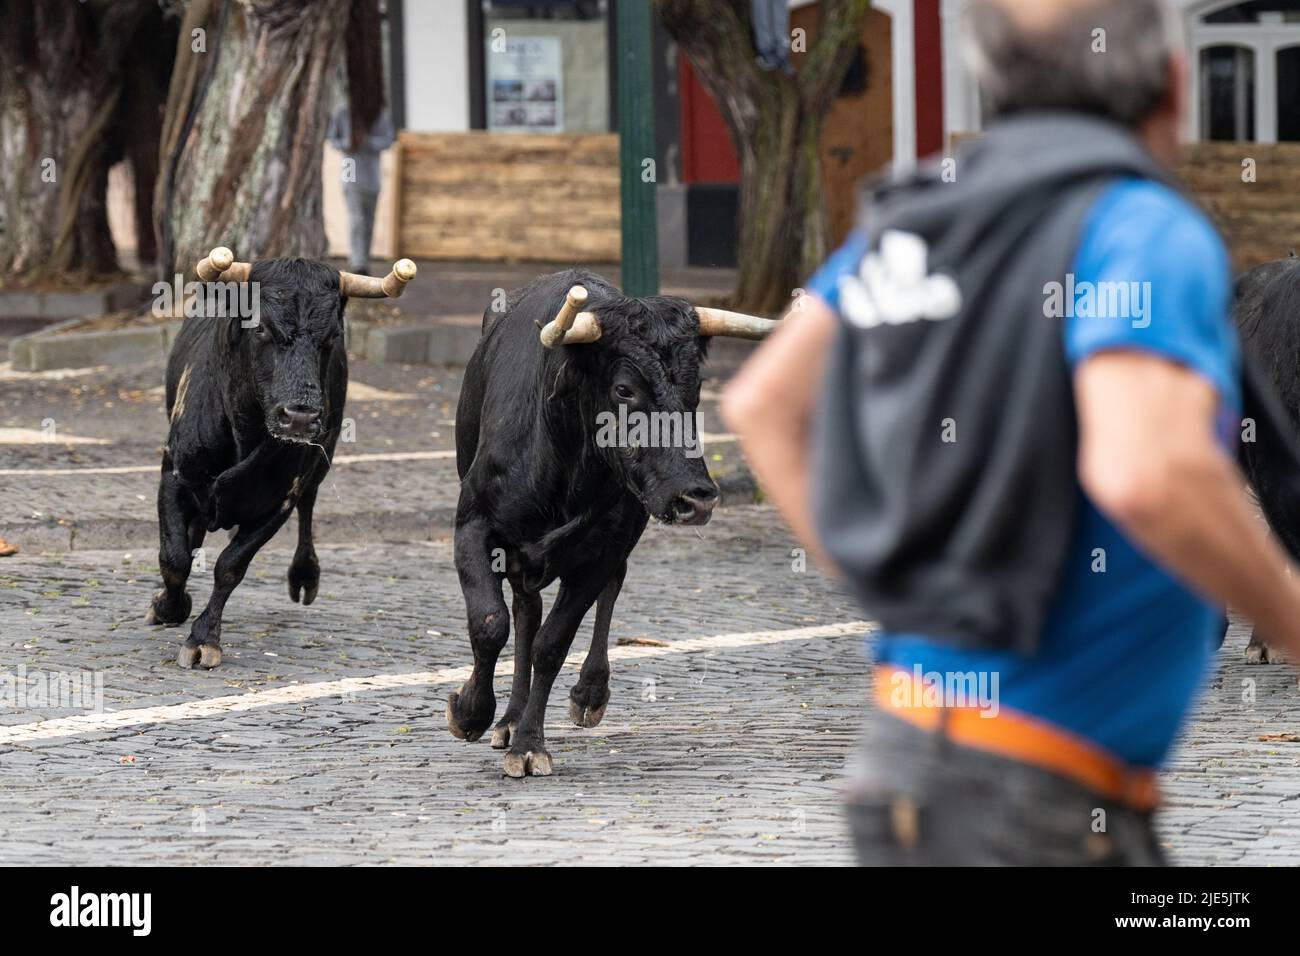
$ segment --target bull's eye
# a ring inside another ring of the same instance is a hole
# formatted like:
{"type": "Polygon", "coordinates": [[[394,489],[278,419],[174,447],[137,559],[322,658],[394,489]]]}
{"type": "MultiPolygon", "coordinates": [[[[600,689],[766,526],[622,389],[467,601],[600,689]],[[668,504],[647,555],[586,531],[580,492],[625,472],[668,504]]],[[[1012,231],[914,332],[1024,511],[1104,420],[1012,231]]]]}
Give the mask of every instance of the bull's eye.
{"type": "Polygon", "coordinates": [[[631,401],[636,395],[629,386],[621,383],[615,386],[615,396],[621,401],[631,401]]]}

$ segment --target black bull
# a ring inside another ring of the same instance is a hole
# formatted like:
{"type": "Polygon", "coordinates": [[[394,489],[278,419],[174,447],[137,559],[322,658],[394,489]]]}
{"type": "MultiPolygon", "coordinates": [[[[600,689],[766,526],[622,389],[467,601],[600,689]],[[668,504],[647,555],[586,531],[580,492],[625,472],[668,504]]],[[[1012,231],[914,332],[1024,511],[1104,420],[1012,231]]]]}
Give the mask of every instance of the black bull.
{"type": "Polygon", "coordinates": [[[166,381],[166,406],[170,422],[158,495],[162,589],[154,597],[147,619],[150,624],[179,625],[188,619],[192,606],[186,587],[195,554],[209,531],[238,528],[215,564],[213,593],[179,652],[178,661],[184,667],[219,665],[222,610],[259,549],[275,535],[296,508],[299,516],[298,545],[287,574],[290,598],[310,605],[317,595],[320,572],[312,536],[312,515],[319,484],[328,470],[340,432],[347,382],[347,361],[343,341],[345,299],[340,291],[340,274],[327,264],[301,259],[257,261],[249,277],[259,290],[259,321],[245,329],[245,316],[187,318],[169,357],[166,381]]]}
{"type": "MultiPolygon", "coordinates": [[[[1292,257],[1262,265],[1238,278],[1236,316],[1246,360],[1243,440],[1241,444],[1241,463],[1269,526],[1293,559],[1300,559],[1300,405],[1300,258],[1292,257]]],[[[1255,663],[1268,663],[1271,652],[1263,634],[1253,632],[1246,659],[1255,663]]]]}
{"type": "Polygon", "coordinates": [[[597,725],[609,699],[608,631],[629,559],[650,517],[669,523],[703,524],[717,501],[717,492],[696,447],[653,447],[597,441],[598,415],[670,413],[694,417],[700,396],[700,364],[707,346],[691,304],[677,298],[627,298],[595,275],[577,270],[540,278],[511,296],[504,314],[485,312],[482,338],[467,368],[456,418],[457,460],[461,483],[455,530],[455,562],[465,599],[474,661],[472,675],[446,705],[449,728],[458,739],[477,740],[495,717],[494,668],[510,634],[502,581],[510,582],[515,630],[514,675],[509,702],[491,737],[492,747],[506,749],[505,770],[511,777],[553,772],[542,731],[547,700],[579,625],[594,603],[597,608],[591,647],[570,697],[570,718],[581,727],[597,725]],[[598,341],[543,350],[538,328],[556,316],[571,285],[585,285],[602,332],[598,341]],[[558,578],[558,596],[543,622],[540,591],[558,578]]]}

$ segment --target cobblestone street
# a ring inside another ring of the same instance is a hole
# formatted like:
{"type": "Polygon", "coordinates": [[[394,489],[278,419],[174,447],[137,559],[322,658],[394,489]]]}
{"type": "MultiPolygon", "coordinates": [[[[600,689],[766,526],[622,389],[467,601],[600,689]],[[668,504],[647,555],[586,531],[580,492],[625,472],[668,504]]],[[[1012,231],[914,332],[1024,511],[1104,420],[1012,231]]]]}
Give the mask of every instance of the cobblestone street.
{"type": "MultiPolygon", "coordinates": [[[[106,411],[90,402],[69,414],[68,388],[118,397],[152,389],[158,369],[97,370],[75,379],[0,379],[0,427],[39,430],[45,407],[72,433],[106,444],[0,444],[0,494],[10,509],[3,532],[23,549],[0,563],[0,674],[89,674],[103,681],[103,713],[28,704],[0,710],[0,863],[850,863],[838,792],[866,714],[869,684],[859,612],[817,572],[796,570],[788,534],[770,507],[728,504],[701,530],[651,527],[634,559],[611,629],[612,699],[603,724],[588,731],[569,725],[566,698],[591,632],[588,619],[553,696],[547,735],[557,774],[515,782],[501,775],[501,752],[452,739],[442,715],[447,693],[460,685],[470,655],[446,527],[430,509],[430,495],[451,496],[449,459],[383,460],[343,467],[318,539],[323,570],[320,599],[308,609],[289,602],[285,585],[289,532],[260,554],[226,610],[223,665],[213,672],[181,671],[173,662],[184,629],[152,629],[141,623],[158,578],[150,515],[160,417],[156,398],[140,397],[141,412],[106,411]],[[94,538],[68,551],[45,533],[94,515],[94,538]],[[14,471],[73,468],[73,475],[23,477],[14,471]],[[120,521],[122,544],[108,546],[112,519],[120,521]],[[151,471],[114,476],[106,470],[139,465],[151,471]]],[[[1300,864],[1300,700],[1291,668],[1245,666],[1246,629],[1236,625],[1197,715],[1165,776],[1164,840],[1177,863],[1300,864]]],[[[360,454],[445,450],[457,385],[452,372],[374,367],[357,369],[356,382],[412,399],[355,399],[360,454]]],[[[193,578],[196,612],[210,589],[210,570],[193,578]]],[[[504,709],[510,665],[504,661],[497,678],[498,714],[504,709]]],[[[735,455],[723,439],[710,465],[724,470],[735,455]]]]}

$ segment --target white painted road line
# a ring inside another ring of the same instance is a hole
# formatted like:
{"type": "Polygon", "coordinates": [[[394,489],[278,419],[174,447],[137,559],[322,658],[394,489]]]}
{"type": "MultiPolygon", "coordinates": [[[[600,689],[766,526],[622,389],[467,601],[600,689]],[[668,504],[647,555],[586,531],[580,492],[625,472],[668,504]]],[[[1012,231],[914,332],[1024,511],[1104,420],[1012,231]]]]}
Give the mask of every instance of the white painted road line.
{"type": "Polygon", "coordinates": [[[112,444],[108,440],[26,428],[0,427],[0,445],[32,445],[47,444],[70,445],[101,445],[112,444]]]}
{"type": "MultiPolygon", "coordinates": [[[[0,728],[0,746],[32,742],[226,714],[359,693],[409,687],[459,683],[469,677],[470,667],[464,666],[431,671],[385,674],[293,685],[270,690],[98,714],[86,714],[0,728]]],[[[612,661],[645,659],[675,654],[743,648],[792,641],[866,635],[874,626],[866,621],[849,622],[783,630],[731,633],[683,639],[663,645],[621,645],[610,648],[609,656],[612,661]]],[[[586,651],[570,654],[565,667],[579,667],[586,651]]],[[[511,661],[497,667],[497,678],[509,677],[513,669],[511,661]]]]}
{"type": "MultiPolygon", "coordinates": [[[[138,466],[96,466],[81,468],[15,469],[0,469],[0,476],[11,477],[48,477],[139,474],[159,473],[160,464],[138,466]]],[[[340,466],[378,462],[409,462],[454,459],[456,453],[453,449],[432,451],[377,453],[367,453],[335,456],[333,465],[340,466]]],[[[736,441],[735,435],[724,433],[704,433],[700,436],[705,444],[730,443],[736,441]]]]}

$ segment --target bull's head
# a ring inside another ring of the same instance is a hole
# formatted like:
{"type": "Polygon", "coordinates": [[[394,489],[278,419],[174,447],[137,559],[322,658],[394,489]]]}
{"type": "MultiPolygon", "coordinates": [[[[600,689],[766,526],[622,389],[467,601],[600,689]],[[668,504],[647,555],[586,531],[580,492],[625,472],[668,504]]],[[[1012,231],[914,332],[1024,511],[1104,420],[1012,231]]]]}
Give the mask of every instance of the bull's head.
{"type": "Polygon", "coordinates": [[[591,311],[584,311],[589,295],[583,286],[573,286],[557,316],[540,330],[544,348],[594,344],[590,355],[583,349],[573,349],[573,360],[581,364],[584,377],[595,383],[584,403],[583,416],[604,458],[657,521],[700,526],[709,520],[719,495],[704,463],[696,415],[700,394],[700,366],[710,337],[721,335],[760,340],[778,326],[779,322],[715,309],[695,308],[684,300],[670,297],[630,298],[606,293],[591,311]]]}
{"type": "Polygon", "coordinates": [[[231,250],[219,246],[197,265],[197,273],[204,282],[256,282],[256,315],[232,318],[227,341],[249,373],[243,387],[250,389],[261,408],[269,435],[283,441],[314,442],[324,430],[325,401],[322,381],[334,350],[342,347],[344,309],[348,297],[396,297],[416,273],[416,265],[406,258],[398,261],[388,276],[380,278],[341,272],[322,262],[296,258],[261,260],[255,263],[234,262],[231,250]]]}

